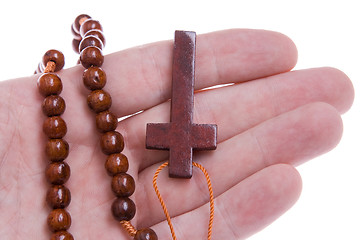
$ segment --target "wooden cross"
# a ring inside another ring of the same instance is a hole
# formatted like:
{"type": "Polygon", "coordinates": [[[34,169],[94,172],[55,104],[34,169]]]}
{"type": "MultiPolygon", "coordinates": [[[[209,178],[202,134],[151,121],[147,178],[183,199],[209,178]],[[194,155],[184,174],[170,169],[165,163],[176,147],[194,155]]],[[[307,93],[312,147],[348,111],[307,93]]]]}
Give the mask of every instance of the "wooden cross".
{"type": "Polygon", "coordinates": [[[175,34],[173,63],[172,84],[171,113],[170,123],[147,123],[146,146],[149,149],[170,150],[169,167],[169,176],[177,178],[192,178],[192,160],[193,150],[212,150],[216,149],[216,142],[217,126],[213,124],[194,124],[192,119],[193,117],[194,91],[195,49],[195,44],[196,32],[176,31],[175,34]]]}

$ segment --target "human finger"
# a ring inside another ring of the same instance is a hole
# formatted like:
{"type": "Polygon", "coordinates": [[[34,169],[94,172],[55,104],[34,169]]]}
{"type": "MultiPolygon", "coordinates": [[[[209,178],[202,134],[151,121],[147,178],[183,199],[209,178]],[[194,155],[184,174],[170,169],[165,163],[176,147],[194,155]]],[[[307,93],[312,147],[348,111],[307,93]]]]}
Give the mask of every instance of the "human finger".
{"type": "MultiPolygon", "coordinates": [[[[289,209],[297,200],[300,194],[302,185],[300,176],[296,170],[292,166],[284,164],[281,164],[268,167],[250,176],[233,187],[215,199],[215,214],[212,239],[244,239],[259,231],[268,225],[289,209]]],[[[172,221],[178,239],[206,239],[209,216],[209,204],[204,204],[203,206],[173,218],[172,221]]],[[[158,234],[159,239],[171,239],[170,231],[165,220],[153,227],[158,234]]],[[[187,202],[187,199],[182,200],[187,202]]]]}
{"type": "MultiPolygon", "coordinates": [[[[341,137],[342,131],[342,121],[337,111],[330,105],[323,103],[313,103],[283,114],[235,136],[219,144],[218,149],[212,152],[198,154],[194,156],[194,161],[201,163],[208,170],[213,182],[215,197],[223,193],[246,178],[268,166],[280,163],[296,165],[330,150],[337,144],[341,137]]],[[[205,203],[208,198],[201,183],[201,175],[195,173],[192,178],[187,181],[176,179],[170,179],[165,175],[158,179],[161,192],[166,197],[172,216],[177,216],[195,209],[205,203]],[[191,198],[193,201],[182,201],[183,198],[191,198]],[[173,191],[178,188],[178,192],[173,191]]],[[[152,177],[158,165],[157,164],[144,169],[139,175],[138,185],[140,189],[149,189],[137,193],[137,200],[147,203],[139,206],[138,221],[154,224],[164,219],[156,196],[152,190],[152,177]],[[148,206],[159,206],[150,208],[148,206]]]]}

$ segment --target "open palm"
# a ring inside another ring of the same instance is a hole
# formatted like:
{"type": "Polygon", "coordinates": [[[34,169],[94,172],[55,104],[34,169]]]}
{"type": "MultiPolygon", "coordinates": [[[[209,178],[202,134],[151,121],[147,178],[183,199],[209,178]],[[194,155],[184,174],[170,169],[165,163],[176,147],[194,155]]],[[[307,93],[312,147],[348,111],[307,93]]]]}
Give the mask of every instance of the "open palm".
{"type": "MultiPolygon", "coordinates": [[[[342,122],[339,114],[344,112],[351,106],[353,99],[353,87],[345,74],[333,68],[320,68],[288,72],[296,65],[297,54],[295,46],[288,38],[278,33],[256,30],[229,30],[199,36],[197,41],[196,74],[195,88],[200,89],[220,84],[235,83],[229,86],[195,93],[194,123],[216,123],[218,127],[218,147],[216,151],[195,153],[194,159],[205,167],[211,176],[215,197],[215,216],[213,239],[243,239],[258,231],[273,221],[295,203],[301,191],[301,178],[294,167],[333,148],[341,138],[342,122]]],[[[108,82],[105,88],[112,95],[113,103],[111,110],[120,117],[145,110],[141,113],[120,122],[117,130],[122,133],[125,139],[124,154],[128,157],[130,166],[129,172],[136,180],[136,192],[132,197],[137,207],[137,213],[132,222],[137,228],[152,227],[161,239],[172,239],[160,205],[152,188],[152,177],[157,167],[168,158],[168,152],[145,149],[145,134],[146,122],[169,122],[171,81],[172,41],[165,41],[123,51],[106,56],[103,68],[107,72],[108,82]]],[[[45,179],[44,169],[48,163],[44,151],[46,138],[42,131],[43,115],[40,108],[43,97],[38,93],[36,85],[37,76],[0,82],[0,203],[0,237],[7,240],[34,239],[42,240],[49,239],[50,233],[45,222],[50,210],[45,201],[46,192],[49,186],[45,179]]],[[[70,165],[72,174],[66,185],[71,191],[72,200],[68,210],[72,217],[72,225],[69,231],[78,239],[129,239],[128,235],[112,217],[110,209],[114,197],[110,187],[110,179],[104,168],[105,155],[101,151],[93,113],[88,108],[86,102],[87,91],[83,86],[81,78],[83,70],[82,65],[59,72],[64,88],[62,95],[68,107],[63,115],[69,129],[65,138],[70,146],[70,153],[66,161],[70,165]]],[[[192,180],[169,179],[165,171],[159,176],[158,185],[170,212],[178,239],[206,239],[209,214],[207,186],[201,171],[195,170],[192,180]]]]}

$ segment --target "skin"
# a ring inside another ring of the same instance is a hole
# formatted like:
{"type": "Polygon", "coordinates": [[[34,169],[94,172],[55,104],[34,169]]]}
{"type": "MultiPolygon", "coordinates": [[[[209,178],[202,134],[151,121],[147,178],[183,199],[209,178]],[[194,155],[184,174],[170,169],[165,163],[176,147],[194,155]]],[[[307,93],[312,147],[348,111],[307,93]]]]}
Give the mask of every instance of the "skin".
{"type": "MultiPolygon", "coordinates": [[[[301,190],[301,178],[295,167],[334,148],[340,140],[342,133],[341,114],[348,110],[353,102],[354,92],[351,82],[345,74],[335,68],[319,68],[291,71],[297,60],[297,51],[293,42],[282,34],[260,30],[229,30],[197,36],[196,74],[196,90],[220,84],[235,83],[230,86],[195,93],[194,123],[216,123],[218,127],[218,147],[216,151],[196,153],[193,158],[205,167],[211,176],[215,197],[215,219],[212,239],[245,239],[268,225],[292,206],[299,197],[301,190]]],[[[144,149],[146,122],[169,122],[169,102],[171,83],[172,41],[164,41],[130,49],[106,56],[103,68],[107,72],[108,81],[105,89],[112,95],[113,103],[111,110],[120,117],[145,110],[141,113],[120,122],[117,130],[123,134],[126,146],[123,152],[131,162],[129,172],[138,184],[133,198],[137,207],[137,213],[132,223],[139,228],[152,227],[161,239],[172,239],[162,211],[152,187],[152,176],[156,168],[168,158],[168,152],[144,149]]],[[[46,204],[45,197],[48,186],[43,173],[47,162],[44,152],[46,138],[42,132],[42,123],[45,118],[40,108],[43,97],[38,93],[35,76],[1,82],[0,88],[0,184],[0,236],[5,239],[49,239],[50,233],[45,222],[50,210],[46,204]]],[[[73,222],[70,231],[76,239],[129,239],[128,235],[111,216],[110,207],[114,197],[110,188],[110,179],[104,168],[105,155],[101,153],[98,142],[99,136],[95,128],[94,115],[88,108],[86,102],[87,91],[81,81],[83,66],[77,66],[59,72],[64,88],[61,96],[66,100],[67,108],[62,116],[67,123],[68,132],[65,138],[70,143],[70,154],[66,160],[71,167],[72,175],[66,185],[71,190],[72,202],[67,209],[71,214],[73,222]]],[[[178,239],[206,239],[209,214],[207,188],[203,175],[196,169],[191,180],[168,179],[165,169],[159,176],[158,185],[168,207],[178,239]]]]}

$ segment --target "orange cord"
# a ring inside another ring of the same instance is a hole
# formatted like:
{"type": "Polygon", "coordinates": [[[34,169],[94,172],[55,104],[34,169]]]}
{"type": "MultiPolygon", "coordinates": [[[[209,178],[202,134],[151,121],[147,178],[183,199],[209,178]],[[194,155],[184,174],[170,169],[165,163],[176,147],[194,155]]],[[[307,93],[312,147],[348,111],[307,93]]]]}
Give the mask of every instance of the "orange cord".
{"type": "Polygon", "coordinates": [[[137,231],[133,225],[132,225],[130,221],[120,221],[120,223],[123,227],[129,234],[132,238],[133,237],[136,235],[137,231]]]}
{"type": "MultiPolygon", "coordinates": [[[[170,228],[171,233],[173,240],[176,240],[175,232],[173,227],[169,213],[162,197],[158,189],[157,182],[157,180],[158,176],[162,169],[168,166],[168,162],[166,162],[160,166],[157,170],[154,175],[153,182],[153,186],[157,196],[163,209],[167,221],[170,228]]],[[[193,166],[198,167],[204,174],[205,175],[209,191],[210,199],[210,218],[208,228],[208,238],[206,239],[211,240],[213,222],[214,218],[214,200],[213,191],[211,183],[210,178],[205,168],[201,165],[197,163],[193,162],[193,166]]]]}
{"type": "Polygon", "coordinates": [[[48,61],[46,66],[43,72],[45,73],[54,72],[56,67],[56,66],[55,62],[51,61],[48,61]]]}

